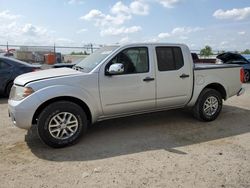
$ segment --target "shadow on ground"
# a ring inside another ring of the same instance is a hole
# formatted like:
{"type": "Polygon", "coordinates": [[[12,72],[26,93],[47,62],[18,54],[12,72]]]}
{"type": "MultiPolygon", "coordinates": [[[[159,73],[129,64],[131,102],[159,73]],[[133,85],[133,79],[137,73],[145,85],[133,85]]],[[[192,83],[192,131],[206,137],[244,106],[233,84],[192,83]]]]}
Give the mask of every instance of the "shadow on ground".
{"type": "Polygon", "coordinates": [[[73,146],[61,149],[53,149],[46,146],[39,139],[36,130],[32,129],[28,132],[25,139],[32,152],[38,157],[42,159],[54,161],[82,161],[102,159],[118,156],[142,152],[161,149],[178,154],[187,154],[176,147],[191,145],[246,133],[250,132],[250,121],[249,110],[239,108],[230,106],[224,106],[223,111],[219,118],[215,121],[206,123],[195,120],[187,110],[174,110],[162,112],[109,120],[95,124],[80,141],[80,142],[73,146]]]}
{"type": "Polygon", "coordinates": [[[0,104],[7,104],[8,102],[8,98],[6,97],[4,97],[0,95],[0,104]]]}

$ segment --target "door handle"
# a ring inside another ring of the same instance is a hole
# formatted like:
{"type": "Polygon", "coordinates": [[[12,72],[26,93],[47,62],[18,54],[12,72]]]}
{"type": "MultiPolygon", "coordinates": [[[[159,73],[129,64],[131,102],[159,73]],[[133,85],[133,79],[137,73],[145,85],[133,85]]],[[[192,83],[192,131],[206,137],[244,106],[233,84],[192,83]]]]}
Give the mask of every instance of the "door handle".
{"type": "Polygon", "coordinates": [[[153,81],[154,81],[154,78],[148,77],[147,77],[142,80],[146,82],[153,81]]]}
{"type": "Polygon", "coordinates": [[[186,74],[181,74],[183,75],[179,75],[181,76],[179,77],[183,79],[188,77],[190,76],[186,74]]]}

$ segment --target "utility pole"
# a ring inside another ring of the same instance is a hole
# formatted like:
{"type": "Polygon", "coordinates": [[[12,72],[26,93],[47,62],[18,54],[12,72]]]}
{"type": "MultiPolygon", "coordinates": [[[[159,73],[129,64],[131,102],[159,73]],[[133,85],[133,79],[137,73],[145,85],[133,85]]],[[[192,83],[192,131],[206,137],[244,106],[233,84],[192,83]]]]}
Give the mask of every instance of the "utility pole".
{"type": "Polygon", "coordinates": [[[91,53],[93,53],[93,44],[91,42],[90,46],[91,50],[91,53]]]}
{"type": "Polygon", "coordinates": [[[54,63],[57,63],[56,51],[55,42],[54,44],[54,60],[55,58],[54,63]]]}
{"type": "Polygon", "coordinates": [[[7,43],[7,54],[9,51],[8,40],[7,43]]]}
{"type": "Polygon", "coordinates": [[[56,54],[56,50],[55,43],[54,44],[54,54],[56,54]]]}

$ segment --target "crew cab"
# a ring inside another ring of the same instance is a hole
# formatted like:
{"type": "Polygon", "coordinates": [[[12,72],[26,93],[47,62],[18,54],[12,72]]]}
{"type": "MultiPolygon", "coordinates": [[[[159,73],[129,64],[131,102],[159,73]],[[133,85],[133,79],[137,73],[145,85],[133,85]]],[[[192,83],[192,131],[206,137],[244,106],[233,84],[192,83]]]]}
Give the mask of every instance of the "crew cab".
{"type": "Polygon", "coordinates": [[[235,95],[241,95],[244,91],[242,84],[244,73],[242,69],[239,65],[194,64],[188,47],[183,44],[145,43],[138,43],[119,46],[106,46],[96,51],[72,68],[61,68],[45,70],[33,73],[24,74],[15,79],[8,102],[9,106],[9,114],[15,126],[25,129],[29,129],[32,125],[36,126],[41,140],[51,147],[62,147],[76,143],[87,129],[87,127],[98,121],[125,116],[171,109],[189,107],[193,110],[194,117],[203,121],[211,121],[216,119],[221,112],[223,100],[235,95]]]}

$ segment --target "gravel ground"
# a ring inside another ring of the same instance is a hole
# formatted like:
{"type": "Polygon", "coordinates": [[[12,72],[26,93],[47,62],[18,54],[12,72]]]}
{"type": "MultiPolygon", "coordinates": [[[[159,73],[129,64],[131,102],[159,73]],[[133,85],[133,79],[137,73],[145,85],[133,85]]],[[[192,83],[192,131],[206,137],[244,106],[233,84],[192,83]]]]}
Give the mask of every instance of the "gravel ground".
{"type": "Polygon", "coordinates": [[[216,121],[207,123],[200,122],[194,119],[187,110],[176,110],[117,119],[107,121],[95,124],[78,144],[67,148],[59,149],[52,149],[40,142],[35,130],[26,131],[11,126],[7,113],[7,99],[0,98],[0,188],[23,187],[142,187],[212,187],[233,187],[237,188],[250,186],[250,84],[246,84],[246,93],[240,97],[234,97],[225,102],[222,113],[216,121]]]}

